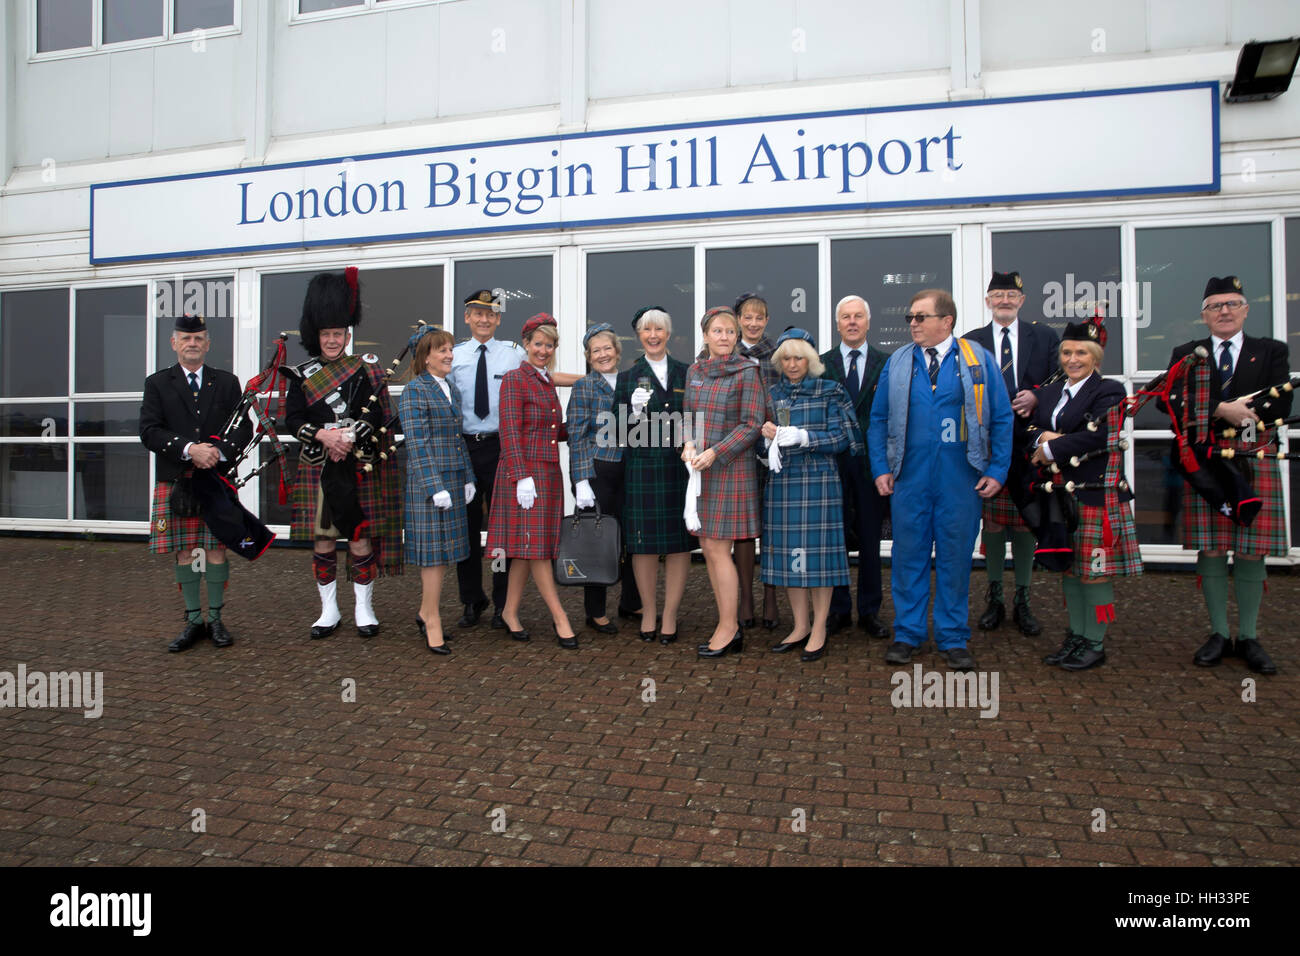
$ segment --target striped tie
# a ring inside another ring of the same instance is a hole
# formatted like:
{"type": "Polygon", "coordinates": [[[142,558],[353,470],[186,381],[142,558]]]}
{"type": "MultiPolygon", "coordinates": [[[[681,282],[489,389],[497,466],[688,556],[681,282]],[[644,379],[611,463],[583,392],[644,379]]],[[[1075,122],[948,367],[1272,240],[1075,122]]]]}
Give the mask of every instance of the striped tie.
{"type": "Polygon", "coordinates": [[[199,386],[196,373],[191,371],[188,375],[189,384],[194,398],[197,401],[199,397],[199,386]]]}
{"type": "Polygon", "coordinates": [[[1015,374],[1013,354],[1010,339],[1010,328],[1003,328],[1003,335],[1000,358],[1001,364],[1001,370],[1009,395],[1014,396],[1016,392],[1015,374]]]}
{"type": "Polygon", "coordinates": [[[937,387],[937,382],[939,371],[939,364],[937,358],[937,348],[933,347],[929,347],[925,349],[929,357],[928,372],[933,392],[937,387]]]}

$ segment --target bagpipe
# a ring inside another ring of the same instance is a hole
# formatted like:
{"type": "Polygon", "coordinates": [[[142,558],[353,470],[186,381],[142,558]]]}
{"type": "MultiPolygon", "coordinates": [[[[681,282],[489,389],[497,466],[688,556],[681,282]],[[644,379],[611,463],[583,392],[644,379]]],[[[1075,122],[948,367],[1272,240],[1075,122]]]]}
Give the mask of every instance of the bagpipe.
{"type": "MultiPolygon", "coordinates": [[[[258,393],[275,394],[279,367],[285,362],[287,333],[280,333],[272,361],[262,372],[250,379],[221,432],[213,437],[228,444],[237,441],[251,411],[257,424],[227,469],[230,478],[214,469],[195,469],[189,480],[199,514],[211,532],[230,550],[249,560],[256,560],[277,536],[239,502],[238,490],[277,461],[283,463],[286,459],[286,451],[274,429],[273,418],[262,404],[258,393]],[[272,457],[241,477],[238,470],[259,445],[264,435],[271,441],[272,457]]],[[[287,503],[288,495],[282,466],[280,476],[280,504],[287,503]]],[[[281,387],[279,400],[282,408],[285,395],[281,387]]]]}
{"type": "MultiPolygon", "coordinates": [[[[354,448],[353,454],[362,464],[362,470],[367,473],[373,472],[376,462],[385,463],[393,456],[404,442],[404,438],[398,439],[399,416],[394,414],[377,428],[372,428],[366,418],[371,411],[371,407],[388,385],[412,347],[411,342],[418,339],[413,336],[383,372],[380,387],[374,391],[358,414],[358,418],[352,425],[365,425],[363,429],[354,430],[355,440],[361,443],[361,447],[354,448]]],[[[429,324],[419,319],[416,327],[417,333],[429,324]]]]}

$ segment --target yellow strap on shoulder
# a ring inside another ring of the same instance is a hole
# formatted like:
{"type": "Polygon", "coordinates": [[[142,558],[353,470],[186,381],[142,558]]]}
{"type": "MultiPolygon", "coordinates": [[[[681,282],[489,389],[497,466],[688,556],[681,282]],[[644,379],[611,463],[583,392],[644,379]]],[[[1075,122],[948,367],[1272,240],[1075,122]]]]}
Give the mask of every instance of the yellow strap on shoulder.
{"type": "MultiPolygon", "coordinates": [[[[980,367],[980,361],[970,341],[964,338],[958,338],[957,341],[961,349],[962,354],[968,367],[980,367]]],[[[977,382],[972,386],[976,403],[976,410],[977,420],[983,425],[984,392],[985,384],[977,382]]]]}

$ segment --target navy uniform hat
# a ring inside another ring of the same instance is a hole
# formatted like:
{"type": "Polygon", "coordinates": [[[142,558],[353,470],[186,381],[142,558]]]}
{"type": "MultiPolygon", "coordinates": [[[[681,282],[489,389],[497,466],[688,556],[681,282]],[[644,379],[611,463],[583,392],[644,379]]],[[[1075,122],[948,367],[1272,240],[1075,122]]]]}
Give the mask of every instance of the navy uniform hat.
{"type": "Polygon", "coordinates": [[[991,278],[986,291],[991,292],[997,290],[1023,291],[1023,283],[1019,273],[1015,271],[1004,273],[994,271],[991,278]]]}
{"type": "Polygon", "coordinates": [[[1104,349],[1107,341],[1107,331],[1104,325],[1104,316],[1098,315],[1079,323],[1068,323],[1060,337],[1060,342],[1071,341],[1089,341],[1094,342],[1104,349]]]}
{"type": "Polygon", "coordinates": [[[1211,277],[1206,284],[1203,298],[1207,298],[1213,295],[1226,294],[1244,294],[1244,289],[1239,277],[1232,275],[1221,277],[1211,277]]]}
{"type": "Polygon", "coordinates": [[[344,329],[358,326],[361,321],[361,305],[359,293],[358,270],[354,267],[349,267],[342,273],[320,273],[313,277],[307,288],[299,328],[302,345],[309,355],[315,356],[320,355],[319,332],[324,329],[344,329]]]}
{"type": "Polygon", "coordinates": [[[503,311],[500,298],[494,294],[492,290],[482,289],[472,293],[463,300],[466,309],[474,307],[487,308],[497,312],[503,311]]]}
{"type": "Polygon", "coordinates": [[[815,348],[815,343],[812,335],[802,328],[791,326],[785,329],[778,338],[776,344],[778,348],[785,342],[789,340],[802,340],[815,348]]]}
{"type": "Polygon", "coordinates": [[[180,332],[189,333],[206,332],[207,330],[203,317],[198,315],[192,315],[187,313],[177,317],[174,321],[173,329],[180,332]]]}
{"type": "Polygon", "coordinates": [[[632,327],[635,333],[638,329],[639,321],[644,314],[651,311],[659,311],[667,314],[667,310],[663,306],[655,305],[643,307],[636,312],[632,320],[632,327]]]}
{"type": "Polygon", "coordinates": [[[596,335],[605,332],[614,332],[613,326],[608,323],[600,323],[589,328],[585,333],[582,340],[583,347],[586,348],[590,340],[596,335]]]}

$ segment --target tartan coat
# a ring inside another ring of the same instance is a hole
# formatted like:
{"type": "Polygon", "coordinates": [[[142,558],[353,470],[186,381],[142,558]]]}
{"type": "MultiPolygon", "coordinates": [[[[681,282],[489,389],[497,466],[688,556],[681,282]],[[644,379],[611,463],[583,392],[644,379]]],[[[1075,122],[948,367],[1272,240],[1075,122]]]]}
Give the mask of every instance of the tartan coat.
{"type": "Polygon", "coordinates": [[[757,478],[751,457],[770,408],[770,400],[753,361],[734,355],[698,362],[689,368],[683,409],[690,422],[690,436],[695,442],[697,455],[711,448],[717,457],[712,465],[701,473],[701,490],[697,505],[701,525],[700,536],[719,540],[746,540],[760,536],[760,504],[757,478]]]}
{"type": "Polygon", "coordinates": [[[861,445],[856,435],[856,417],[845,388],[835,381],[807,376],[797,384],[783,377],[771,393],[772,400],[790,400],[790,425],[808,430],[809,446],[781,448],[782,471],[769,476],[764,503],[762,577],[764,584],[787,587],[830,587],[849,584],[849,569],[844,537],[843,496],[836,456],[861,445]]]}
{"type": "Polygon", "coordinates": [[[194,399],[183,367],[178,363],[147,377],[138,421],[140,440],[156,458],[156,483],[151,501],[150,550],[154,553],[171,553],[196,547],[213,550],[220,544],[200,517],[175,519],[170,512],[171,483],[192,469],[192,464],[181,457],[185,446],[191,442],[207,442],[215,445],[227,459],[215,466],[219,473],[228,476],[236,458],[252,436],[252,423],[246,414],[228,439],[215,437],[240,402],[243,393],[238,380],[232,373],[203,364],[199,399],[194,399]]]}
{"type": "Polygon", "coordinates": [[[564,492],[559,461],[559,443],[567,440],[567,433],[553,380],[544,379],[533,365],[526,363],[503,376],[500,395],[500,453],[489,520],[488,549],[502,548],[508,558],[553,560],[558,548],[560,525],[563,514],[564,492]],[[525,510],[517,502],[516,483],[531,476],[536,487],[536,498],[533,508],[525,510]]]}
{"type": "Polygon", "coordinates": [[[622,460],[622,451],[616,440],[617,436],[606,431],[606,437],[616,439],[600,444],[596,443],[603,424],[600,415],[612,411],[615,392],[600,372],[592,371],[573,384],[566,411],[569,452],[569,477],[574,485],[583,480],[590,481],[595,475],[594,460],[616,462],[622,460]]]}
{"type": "Polygon", "coordinates": [[[620,372],[614,390],[613,409],[620,423],[627,421],[629,428],[620,427],[619,439],[625,462],[625,509],[620,518],[623,528],[625,550],[630,554],[668,554],[692,551],[697,545],[696,537],[687,531],[683,515],[688,476],[680,457],[685,428],[671,428],[667,437],[661,428],[650,441],[650,427],[637,429],[632,419],[630,401],[640,379],[649,379],[653,395],[642,414],[649,422],[654,414],[674,416],[680,422],[685,396],[687,365],[668,356],[667,361],[667,390],[662,386],[645,358],[641,355],[628,370],[620,372]]]}
{"type": "Polygon", "coordinates": [[[1039,428],[1063,433],[1048,444],[1063,481],[1105,483],[1105,489],[1080,489],[1074,494],[1079,504],[1079,523],[1073,536],[1074,560],[1071,572],[1087,583],[1119,575],[1141,575],[1142,564],[1133,515],[1127,502],[1133,499],[1132,490],[1120,490],[1119,482],[1126,479],[1123,469],[1124,454],[1117,446],[1123,422],[1122,403],[1127,395],[1122,385],[1093,372],[1059,416],[1054,430],[1050,419],[1068,381],[1061,380],[1039,390],[1039,401],[1030,422],[1039,428]],[[1111,446],[1111,455],[1094,457],[1074,468],[1068,463],[1071,456],[1078,456],[1111,446]],[[1087,429],[1089,419],[1099,424],[1095,432],[1087,429]]]}
{"type": "MultiPolygon", "coordinates": [[[[776,348],[775,343],[766,335],[752,347],[746,345],[742,337],[737,340],[735,353],[741,357],[753,360],[758,366],[763,386],[770,391],[783,377],[782,372],[774,367],[771,360],[776,348]]],[[[697,362],[706,361],[709,357],[708,347],[706,343],[700,350],[696,357],[697,362]]]]}
{"type": "Polygon", "coordinates": [[[454,564],[469,556],[468,532],[464,487],[475,478],[462,434],[462,405],[456,385],[448,379],[451,401],[447,399],[432,374],[426,371],[406,385],[397,403],[406,450],[405,508],[405,562],[421,567],[454,564]],[[453,504],[450,509],[439,509],[432,503],[433,495],[447,491],[453,504]]]}

